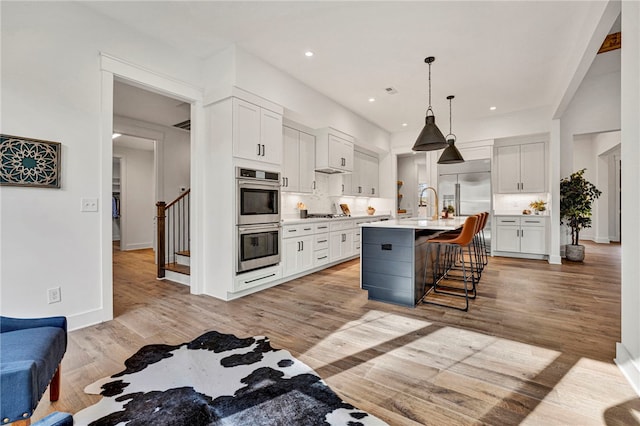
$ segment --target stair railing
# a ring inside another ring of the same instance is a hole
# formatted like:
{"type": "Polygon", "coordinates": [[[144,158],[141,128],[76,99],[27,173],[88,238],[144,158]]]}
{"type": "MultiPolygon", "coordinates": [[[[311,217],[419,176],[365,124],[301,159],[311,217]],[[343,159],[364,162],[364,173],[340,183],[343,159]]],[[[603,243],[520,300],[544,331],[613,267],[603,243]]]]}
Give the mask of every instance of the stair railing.
{"type": "Polygon", "coordinates": [[[175,262],[175,256],[177,252],[186,251],[190,251],[190,188],[173,201],[167,204],[163,201],[156,202],[157,212],[157,278],[164,278],[167,264],[175,262]]]}

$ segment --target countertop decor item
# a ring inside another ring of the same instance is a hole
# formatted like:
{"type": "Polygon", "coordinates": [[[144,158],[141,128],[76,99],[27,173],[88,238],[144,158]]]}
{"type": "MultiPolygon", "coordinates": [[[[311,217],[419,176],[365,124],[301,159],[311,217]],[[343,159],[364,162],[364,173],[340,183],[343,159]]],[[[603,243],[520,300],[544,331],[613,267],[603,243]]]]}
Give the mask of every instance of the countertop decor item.
{"type": "Polygon", "coordinates": [[[546,202],[542,200],[537,200],[532,202],[528,205],[534,210],[535,210],[536,214],[546,211],[546,202]]]}
{"type": "Polygon", "coordinates": [[[60,164],[61,146],[60,142],[54,142],[1,134],[0,139],[0,185],[15,186],[60,188],[60,164]]]}
{"type": "Polygon", "coordinates": [[[582,229],[591,227],[592,202],[601,196],[601,191],[584,178],[585,167],[567,177],[562,179],[560,183],[560,215],[561,223],[570,227],[571,231],[571,244],[567,244],[566,249],[566,259],[574,261],[584,261],[584,246],[579,245],[579,234],[582,229]]]}
{"type": "Polygon", "coordinates": [[[442,133],[438,128],[435,122],[435,116],[431,104],[431,64],[435,61],[435,57],[431,56],[424,59],[429,66],[429,75],[428,96],[429,104],[426,112],[425,125],[417,139],[412,149],[414,151],[431,151],[446,148],[448,145],[445,138],[442,133]]]}
{"type": "Polygon", "coordinates": [[[371,215],[375,214],[375,210],[376,211],[374,207],[370,206],[368,206],[367,210],[367,214],[370,215],[371,215]]]}
{"type": "Polygon", "coordinates": [[[452,132],[452,108],[451,106],[454,95],[450,95],[446,97],[449,101],[450,107],[450,129],[449,133],[446,138],[448,145],[443,152],[437,162],[439,164],[453,164],[460,163],[464,162],[464,159],[459,151],[455,146],[456,136],[452,132]]]}

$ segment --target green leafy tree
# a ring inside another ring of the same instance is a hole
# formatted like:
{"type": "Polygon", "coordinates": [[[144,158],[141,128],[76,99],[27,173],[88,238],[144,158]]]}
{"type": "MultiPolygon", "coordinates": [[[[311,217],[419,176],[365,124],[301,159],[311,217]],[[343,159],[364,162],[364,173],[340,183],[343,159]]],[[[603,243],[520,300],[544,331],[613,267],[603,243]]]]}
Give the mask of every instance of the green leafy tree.
{"type": "Polygon", "coordinates": [[[561,223],[568,225],[571,229],[571,235],[572,245],[578,245],[579,241],[579,234],[582,229],[591,227],[592,206],[592,202],[601,196],[601,192],[591,183],[586,180],[583,175],[586,169],[585,168],[573,173],[567,178],[563,178],[560,183],[560,213],[561,223]]]}

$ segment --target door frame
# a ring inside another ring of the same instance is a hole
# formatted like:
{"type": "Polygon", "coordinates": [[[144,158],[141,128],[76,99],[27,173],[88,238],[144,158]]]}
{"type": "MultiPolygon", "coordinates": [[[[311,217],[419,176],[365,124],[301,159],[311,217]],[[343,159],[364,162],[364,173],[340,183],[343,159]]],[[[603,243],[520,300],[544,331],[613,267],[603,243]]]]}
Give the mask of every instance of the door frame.
{"type": "MultiPolygon", "coordinates": [[[[113,95],[114,79],[120,79],[128,84],[181,100],[191,105],[191,171],[190,175],[191,197],[191,237],[192,245],[191,270],[191,294],[202,294],[201,270],[203,266],[202,259],[202,240],[199,235],[203,225],[203,215],[198,211],[202,201],[201,189],[197,184],[197,177],[202,173],[203,163],[197,160],[200,148],[204,141],[205,130],[203,100],[203,90],[194,86],[155,72],[102,52],[100,52],[101,82],[101,108],[100,131],[101,147],[100,154],[101,174],[100,197],[103,201],[111,198],[112,187],[113,127],[113,95]]],[[[100,212],[101,290],[102,295],[101,320],[106,321],[113,319],[113,269],[111,209],[101,208],[100,212]]]]}

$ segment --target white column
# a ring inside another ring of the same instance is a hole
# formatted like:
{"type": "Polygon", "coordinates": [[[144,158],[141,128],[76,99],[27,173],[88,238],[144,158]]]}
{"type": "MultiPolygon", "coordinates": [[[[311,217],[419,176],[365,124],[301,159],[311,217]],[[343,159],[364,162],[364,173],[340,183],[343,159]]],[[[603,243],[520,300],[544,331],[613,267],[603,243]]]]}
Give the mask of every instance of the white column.
{"type": "Polygon", "coordinates": [[[622,1],[622,31],[624,35],[624,48],[621,55],[621,106],[622,191],[622,255],[621,322],[622,340],[617,346],[616,362],[638,394],[640,394],[640,311],[638,307],[640,303],[640,227],[637,220],[637,216],[640,209],[640,172],[637,166],[640,162],[640,121],[640,110],[640,3],[633,1],[622,1]]]}

